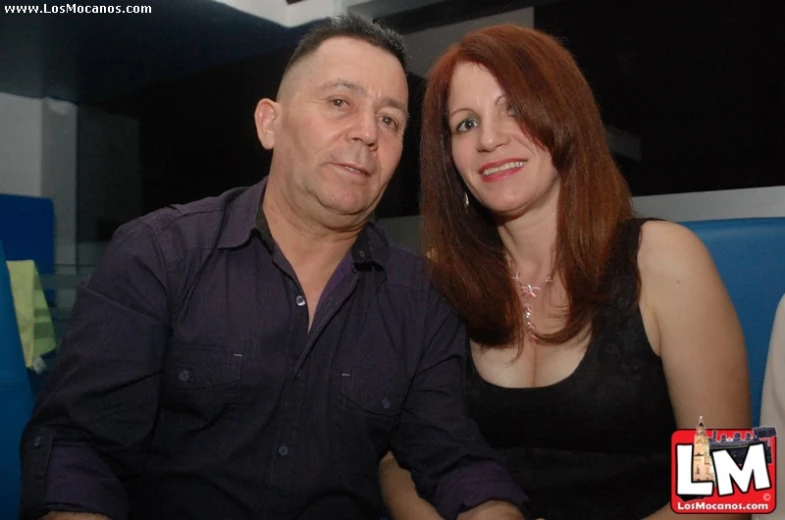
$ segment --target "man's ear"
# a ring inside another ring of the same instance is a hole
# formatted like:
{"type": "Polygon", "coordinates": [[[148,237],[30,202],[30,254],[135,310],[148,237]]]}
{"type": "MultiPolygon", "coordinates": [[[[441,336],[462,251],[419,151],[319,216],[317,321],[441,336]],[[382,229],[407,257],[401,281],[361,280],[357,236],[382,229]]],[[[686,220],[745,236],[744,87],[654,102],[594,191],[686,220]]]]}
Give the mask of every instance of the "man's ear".
{"type": "Polygon", "coordinates": [[[254,113],[255,124],[257,131],[257,135],[262,145],[265,149],[270,150],[274,148],[275,140],[275,124],[280,114],[281,108],[280,104],[265,97],[258,103],[254,113]]]}

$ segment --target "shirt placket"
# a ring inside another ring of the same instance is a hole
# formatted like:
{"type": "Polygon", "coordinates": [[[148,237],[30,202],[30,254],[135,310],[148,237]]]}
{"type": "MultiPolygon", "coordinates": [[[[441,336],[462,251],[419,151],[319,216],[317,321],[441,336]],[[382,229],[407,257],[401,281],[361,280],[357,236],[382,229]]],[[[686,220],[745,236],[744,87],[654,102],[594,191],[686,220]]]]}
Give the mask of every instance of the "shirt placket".
{"type": "MultiPolygon", "coordinates": [[[[269,440],[270,451],[267,456],[268,466],[266,470],[268,486],[280,490],[284,496],[289,489],[295,489],[300,466],[298,449],[301,439],[301,424],[298,404],[304,391],[304,380],[301,373],[293,377],[295,367],[308,341],[308,306],[302,291],[288,266],[278,266],[288,275],[284,277],[289,287],[287,305],[291,305],[295,310],[294,315],[284,347],[287,361],[286,373],[280,377],[285,381],[275,413],[275,418],[269,440]]],[[[266,502],[264,506],[263,517],[275,517],[286,514],[286,498],[280,503],[266,502]]]]}

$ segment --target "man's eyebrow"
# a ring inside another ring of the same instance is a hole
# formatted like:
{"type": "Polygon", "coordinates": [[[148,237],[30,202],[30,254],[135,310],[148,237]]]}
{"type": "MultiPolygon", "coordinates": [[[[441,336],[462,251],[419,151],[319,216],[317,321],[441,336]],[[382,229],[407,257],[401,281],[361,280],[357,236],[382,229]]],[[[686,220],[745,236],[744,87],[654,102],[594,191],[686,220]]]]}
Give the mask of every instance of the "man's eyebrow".
{"type": "MultiPolygon", "coordinates": [[[[324,91],[336,88],[343,88],[354,92],[363,96],[368,96],[367,90],[362,86],[356,83],[347,80],[337,79],[323,84],[319,87],[318,91],[324,91]]],[[[399,100],[398,100],[388,96],[382,99],[382,105],[392,107],[402,112],[407,119],[409,116],[407,106],[399,100]]]]}
{"type": "Polygon", "coordinates": [[[358,84],[350,81],[341,79],[338,79],[327,82],[323,84],[319,87],[319,91],[324,91],[336,88],[344,88],[355,92],[362,95],[367,95],[365,88],[358,84]]]}
{"type": "Polygon", "coordinates": [[[385,97],[383,100],[383,104],[386,106],[390,106],[402,112],[404,117],[408,119],[409,115],[408,110],[405,104],[398,100],[390,97],[385,97]]]}

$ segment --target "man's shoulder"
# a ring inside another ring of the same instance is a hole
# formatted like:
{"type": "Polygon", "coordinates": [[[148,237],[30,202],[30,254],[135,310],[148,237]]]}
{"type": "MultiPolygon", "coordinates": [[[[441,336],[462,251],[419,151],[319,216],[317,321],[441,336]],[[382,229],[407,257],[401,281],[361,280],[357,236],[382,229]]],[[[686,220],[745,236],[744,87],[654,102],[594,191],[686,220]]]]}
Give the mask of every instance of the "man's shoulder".
{"type": "Polygon", "coordinates": [[[202,226],[211,222],[221,222],[231,206],[231,202],[248,189],[247,187],[231,189],[219,195],[206,197],[185,203],[174,203],[140,216],[137,220],[157,233],[164,233],[187,229],[192,229],[200,232],[202,226]]]}
{"type": "MultiPolygon", "coordinates": [[[[154,236],[156,240],[166,252],[180,254],[193,249],[208,249],[216,245],[226,231],[228,221],[237,213],[237,206],[242,196],[254,187],[242,187],[231,189],[215,196],[211,196],[185,203],[171,204],[138,217],[124,225],[125,228],[147,228],[154,236]]],[[[122,233],[123,228],[119,228],[118,234],[122,233]]]]}

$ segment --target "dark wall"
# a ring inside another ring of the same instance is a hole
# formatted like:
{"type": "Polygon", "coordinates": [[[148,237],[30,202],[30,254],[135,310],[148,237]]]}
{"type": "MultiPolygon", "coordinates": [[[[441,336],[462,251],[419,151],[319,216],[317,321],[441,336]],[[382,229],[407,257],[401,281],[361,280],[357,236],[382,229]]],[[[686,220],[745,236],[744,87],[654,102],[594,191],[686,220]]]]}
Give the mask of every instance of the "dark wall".
{"type": "MultiPolygon", "coordinates": [[[[264,97],[275,97],[281,75],[292,50],[288,49],[154,86],[134,94],[96,104],[101,110],[138,117],[139,123],[139,150],[142,180],[142,212],[148,212],[171,203],[182,203],[217,194],[233,187],[253,184],[266,175],[272,155],[261,147],[256,135],[253,114],[257,102],[264,97]]],[[[410,79],[412,120],[405,136],[404,153],[399,167],[377,212],[377,218],[416,214],[418,210],[418,144],[421,79],[413,75],[410,79]]],[[[110,226],[101,233],[105,237],[114,229],[110,226]]]]}
{"type": "Polygon", "coordinates": [[[404,138],[403,152],[399,166],[375,212],[377,218],[388,218],[415,215],[419,214],[419,195],[420,185],[419,162],[419,154],[422,98],[424,93],[424,81],[421,77],[414,75],[409,75],[409,104],[410,118],[404,138]]]}
{"type": "Polygon", "coordinates": [[[618,159],[635,195],[642,195],[785,185],[785,25],[783,21],[783,2],[776,0],[751,0],[744,2],[725,0],[675,2],[643,0],[565,0],[535,8],[535,26],[560,37],[577,58],[595,92],[607,123],[640,137],[642,160],[618,159]]]}
{"type": "Polygon", "coordinates": [[[253,184],[266,175],[270,160],[270,154],[262,148],[257,138],[253,115],[257,102],[264,97],[275,97],[278,82],[289,52],[282,52],[210,71],[151,89],[142,97],[140,115],[140,151],[143,168],[143,186],[144,208],[148,211],[173,202],[181,203],[220,193],[233,187],[253,184]]]}
{"type": "MultiPolygon", "coordinates": [[[[640,139],[641,160],[615,156],[635,195],[641,195],[784,185],[785,179],[785,47],[784,2],[774,0],[669,2],[660,0],[565,0],[535,3],[535,25],[561,38],[575,55],[596,94],[606,123],[640,139]]],[[[93,108],[138,117],[143,213],[173,202],[184,202],[216,194],[235,186],[252,184],[266,174],[271,156],[257,142],[252,114],[260,97],[274,96],[291,47],[268,54],[154,86],[123,97],[92,104],[93,108]]],[[[418,214],[419,172],[418,153],[423,78],[410,77],[410,111],[413,115],[406,137],[401,164],[376,212],[378,219],[418,214]]],[[[98,240],[107,238],[119,222],[103,223],[98,240]]],[[[440,14],[439,25],[454,22],[440,14]]]]}

